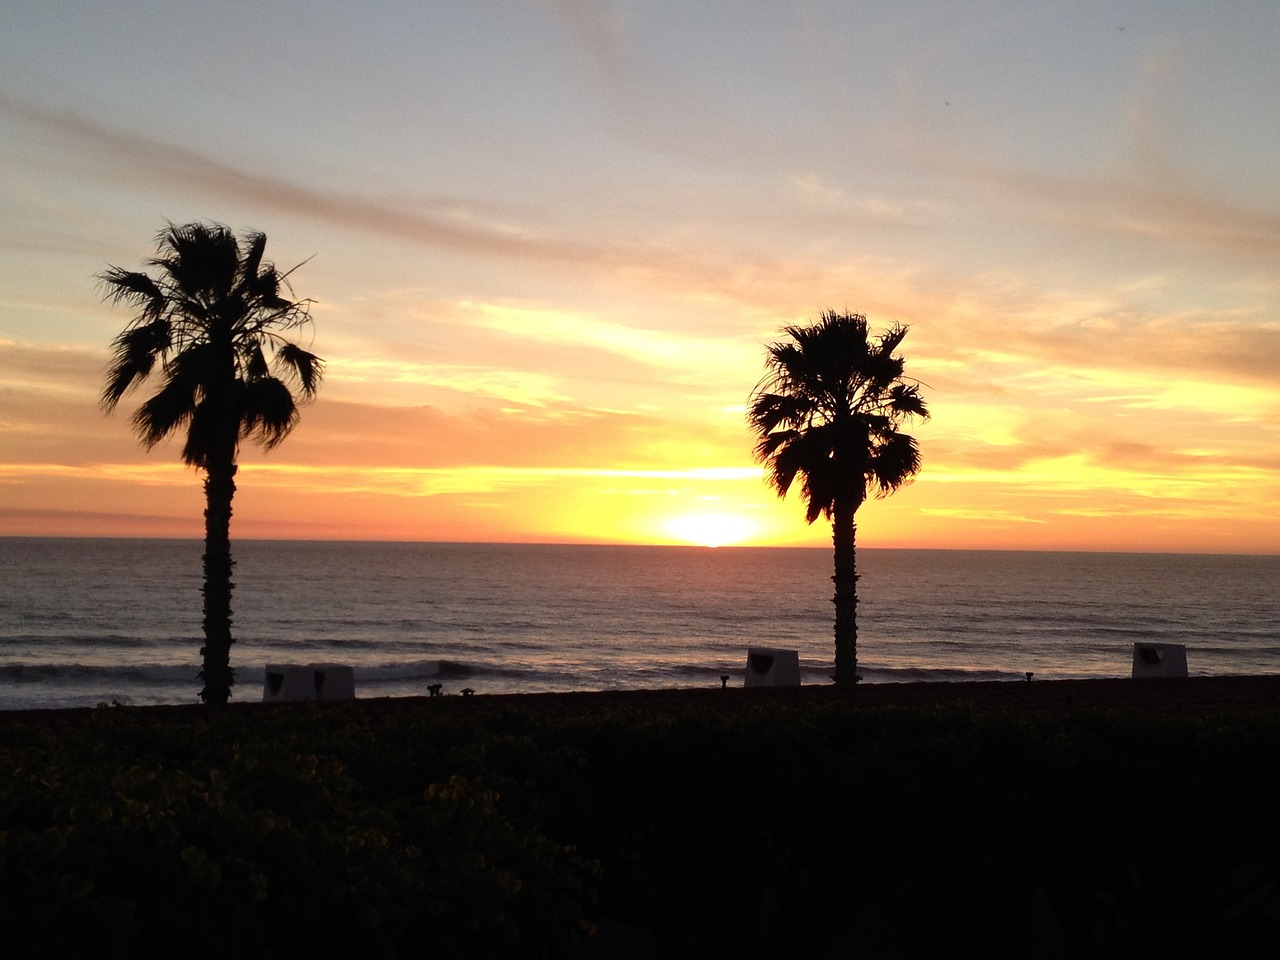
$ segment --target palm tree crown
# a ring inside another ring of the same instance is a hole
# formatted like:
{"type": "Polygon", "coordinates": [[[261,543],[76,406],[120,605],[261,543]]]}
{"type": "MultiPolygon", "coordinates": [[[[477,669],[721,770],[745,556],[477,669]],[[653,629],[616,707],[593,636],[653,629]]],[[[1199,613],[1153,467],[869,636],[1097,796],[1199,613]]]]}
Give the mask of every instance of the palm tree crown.
{"type": "Polygon", "coordinates": [[[309,322],[308,302],[290,299],[287,277],[263,259],[266,236],[250,232],[241,240],[221,224],[193,223],[181,226],[169,224],[157,239],[157,255],[148,262],[158,275],[112,267],[100,276],[108,300],[135,308],[135,317],[115,339],[101,402],[109,413],[128,392],[158,372],[159,387],[133,414],[133,426],[148,449],[175,432],[185,431],[183,461],[205,472],[204,633],[201,699],[213,705],[226,704],[235,678],[230,666],[232,566],[229,534],[240,440],[252,439],[269,449],[280,443],[296,425],[300,414],[290,384],[296,386],[305,400],[313,397],[323,374],[323,360],[283,336],[309,322]]]}
{"type": "Polygon", "coordinates": [[[235,441],[251,437],[269,449],[281,442],[298,422],[298,408],[286,380],[296,384],[305,400],[313,397],[322,375],[323,361],[280,335],[309,322],[308,302],[286,299],[287,277],[263,259],[266,236],[251,232],[240,242],[225,225],[195,223],[181,226],[169,225],[157,238],[158,255],[148,263],[160,271],[158,278],[114,266],[100,276],[109,300],[136,308],[136,317],[116,339],[101,403],[110,412],[130,389],[150,378],[159,362],[161,388],[138,408],[132,419],[140,439],[148,448],[185,427],[184,462],[196,467],[207,467],[217,437],[230,424],[235,424],[235,441]]]}
{"type": "Polygon", "coordinates": [[[767,372],[750,399],[749,420],[759,438],[755,451],[757,459],[766,465],[770,484],[784,497],[798,475],[802,477],[802,493],[807,505],[806,520],[812,524],[820,514],[832,519],[838,500],[851,497],[855,511],[871,490],[884,497],[899,488],[919,471],[920,459],[916,440],[898,430],[905,420],[915,416],[927,419],[929,413],[917,383],[903,381],[904,360],[893,353],[907,333],[907,327],[895,326],[875,340],[869,339],[866,317],[827,311],[814,326],[783,328],[790,340],[767,347],[767,372]]]}
{"type": "Polygon", "coordinates": [[[915,417],[927,419],[928,411],[917,382],[903,380],[904,360],[894,354],[908,330],[897,324],[876,339],[869,338],[865,316],[827,311],[811,326],[789,326],[782,331],[790,338],[767,347],[766,373],[749,400],[748,419],[757,436],[755,457],[766,466],[768,481],[784,498],[799,475],[809,524],[822,515],[831,520],[834,550],[835,682],[856,682],[856,530],[855,515],[870,491],[885,497],[910,480],[920,469],[920,455],[915,439],[899,431],[903,423],[915,417]]]}

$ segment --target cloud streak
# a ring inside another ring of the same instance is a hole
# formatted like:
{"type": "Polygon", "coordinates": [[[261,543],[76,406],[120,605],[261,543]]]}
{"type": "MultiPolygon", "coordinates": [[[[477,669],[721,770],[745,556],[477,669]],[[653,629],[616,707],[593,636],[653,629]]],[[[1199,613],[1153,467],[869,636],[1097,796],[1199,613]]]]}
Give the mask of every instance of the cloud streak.
{"type": "MultiPolygon", "coordinates": [[[[741,267],[716,262],[686,250],[644,244],[622,245],[610,241],[561,239],[506,224],[485,226],[454,214],[415,211],[407,206],[329,190],[319,191],[276,177],[255,174],[191,149],[138,133],[112,127],[71,109],[56,109],[0,91],[0,112],[34,126],[72,146],[74,156],[92,157],[95,173],[109,163],[117,176],[151,188],[158,182],[186,190],[226,197],[282,213],[471,256],[519,260],[613,273],[622,277],[662,277],[668,285],[729,289],[741,285],[741,267]]],[[[459,204],[451,200],[439,206],[455,210],[459,204]]]]}
{"type": "Polygon", "coordinates": [[[1023,208],[1059,225],[1078,230],[1203,249],[1216,249],[1260,265],[1274,262],[1280,251],[1280,213],[1246,208],[1194,192],[1188,184],[1171,186],[1138,178],[1083,177],[1039,171],[1013,170],[974,172],[970,176],[1006,190],[1024,200],[1023,208]]]}
{"type": "MultiPolygon", "coordinates": [[[[79,154],[93,157],[96,164],[111,162],[136,182],[151,184],[158,180],[187,189],[222,194],[277,211],[470,254],[572,264],[620,266],[629,260],[621,251],[498,228],[487,229],[463,224],[444,216],[412,211],[358,196],[316,191],[278,178],[253,174],[198,152],[137,133],[115,129],[69,109],[58,110],[21,100],[0,90],[0,111],[45,130],[76,146],[79,154]]],[[[649,252],[648,257],[662,263],[664,257],[649,252]]]]}
{"type": "Polygon", "coordinates": [[[107,165],[115,178],[154,190],[157,184],[236,201],[279,213],[396,240],[405,240],[463,256],[554,265],[658,292],[663,296],[706,306],[717,301],[785,314],[811,302],[815,290],[848,290],[851,276],[867,276],[867,267],[859,263],[822,265],[755,252],[746,253],[726,247],[716,255],[696,236],[686,248],[676,244],[620,243],[615,239],[563,239],[508,224],[486,225],[456,213],[457,201],[438,202],[446,212],[417,211],[404,205],[331,190],[318,191],[281,178],[252,173],[183,146],[102,123],[72,109],[56,109],[0,91],[0,112],[51,134],[71,148],[67,154],[92,159],[92,175],[101,177],[107,165]]]}
{"type": "Polygon", "coordinates": [[[624,22],[622,10],[615,6],[607,6],[594,0],[542,0],[543,4],[564,27],[608,86],[616,90],[620,88],[626,73],[624,52],[621,44],[624,22]]]}

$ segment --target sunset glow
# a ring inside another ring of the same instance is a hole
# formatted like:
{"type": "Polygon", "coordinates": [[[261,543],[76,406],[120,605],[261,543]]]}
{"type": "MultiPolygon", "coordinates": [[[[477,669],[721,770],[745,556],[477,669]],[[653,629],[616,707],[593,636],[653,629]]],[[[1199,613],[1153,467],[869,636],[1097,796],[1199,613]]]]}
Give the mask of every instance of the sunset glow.
{"type": "Polygon", "coordinates": [[[751,540],[757,526],[747,518],[730,514],[709,512],[679,516],[667,521],[666,528],[678,541],[712,547],[738,544],[751,540]]]}
{"type": "Polygon", "coordinates": [[[267,252],[314,307],[305,345],[328,361],[327,378],[294,434],[274,453],[244,449],[232,537],[827,546],[829,526],[806,526],[798,496],[779,502],[754,460],[743,408],[778,330],[832,309],[865,312],[874,328],[907,323],[907,375],[921,380],[933,419],[914,428],[924,463],[917,482],[858,513],[860,545],[1280,553],[1280,165],[1272,90],[1280,89],[1280,7],[1272,3],[948,4],[936,2],[692,5],[656,0],[531,0],[506,4],[363,5],[245,8],[217,3],[165,9],[124,0],[70,18],[55,5],[17,3],[0,34],[0,124],[6,239],[0,262],[0,535],[200,536],[201,477],[179,463],[179,443],[141,450],[129,428],[138,393],[107,418],[97,405],[110,342],[129,317],[101,301],[94,279],[108,264],[141,269],[164,222],[209,219],[268,234],[267,252]]]}

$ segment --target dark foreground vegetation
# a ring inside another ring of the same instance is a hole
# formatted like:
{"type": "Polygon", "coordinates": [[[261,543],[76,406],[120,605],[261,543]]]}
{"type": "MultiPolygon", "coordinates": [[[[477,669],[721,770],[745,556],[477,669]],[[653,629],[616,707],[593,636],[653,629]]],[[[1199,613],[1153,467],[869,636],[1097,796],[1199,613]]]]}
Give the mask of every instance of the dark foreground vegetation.
{"type": "Polygon", "coordinates": [[[616,698],[570,712],[533,709],[518,698],[454,697],[375,708],[366,703],[199,712],[102,708],[72,717],[0,723],[0,916],[10,956],[83,957],[438,956],[950,956],[1240,955],[1273,937],[1280,919],[1280,823],[1275,813],[1274,763],[1280,755],[1280,713],[1140,714],[1090,708],[1025,712],[952,706],[872,707],[757,697],[728,712],[709,699],[662,710],[616,698]]]}

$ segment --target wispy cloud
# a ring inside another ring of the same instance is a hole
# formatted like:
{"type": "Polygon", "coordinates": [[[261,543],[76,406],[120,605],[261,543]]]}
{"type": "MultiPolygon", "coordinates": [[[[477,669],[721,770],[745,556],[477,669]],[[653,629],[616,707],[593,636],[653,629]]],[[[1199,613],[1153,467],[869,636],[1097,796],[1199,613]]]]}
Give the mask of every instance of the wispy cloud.
{"type": "Polygon", "coordinates": [[[107,358],[106,345],[100,353],[80,347],[34,343],[0,337],[0,380],[8,389],[18,385],[40,385],[42,389],[62,393],[88,394],[97,397],[99,379],[103,374],[107,358]]]}
{"type": "Polygon", "coordinates": [[[705,237],[630,241],[615,231],[608,237],[558,237],[506,218],[486,220],[475,213],[487,204],[448,198],[407,204],[401,200],[379,199],[330,189],[318,190],[283,178],[254,173],[187,147],[91,118],[78,111],[19,98],[0,89],[0,113],[32,125],[61,140],[92,174],[153,189],[159,184],[202,195],[231,199],[283,214],[475,257],[520,260],[582,270],[659,293],[665,297],[707,304],[723,301],[765,310],[811,303],[815,290],[848,289],[850,275],[867,277],[866,263],[825,265],[730,246],[709,248],[705,237]]]}
{"type": "Polygon", "coordinates": [[[347,475],[417,478],[428,485],[439,483],[472,489],[486,489],[500,485],[550,482],[573,479],[640,480],[648,481],[661,480],[699,482],[716,482],[760,479],[761,471],[755,467],[729,466],[674,469],[638,469],[603,467],[524,467],[473,465],[442,468],[434,467],[385,467],[352,471],[340,466],[301,466],[294,464],[256,463],[245,468],[250,473],[267,477],[294,478],[320,477],[332,474],[347,475]]]}
{"type": "Polygon", "coordinates": [[[593,0],[542,0],[543,4],[565,28],[607,84],[616,89],[621,83],[626,72],[624,51],[621,43],[625,14],[620,6],[593,0]]]}
{"type": "Polygon", "coordinates": [[[751,447],[742,421],[732,416],[719,421],[696,421],[677,415],[599,410],[567,404],[522,409],[471,409],[456,411],[429,406],[395,407],[330,399],[307,411],[301,427],[271,459],[315,466],[335,462],[335,451],[341,451],[340,462],[352,465],[430,467],[501,464],[523,468],[594,469],[620,465],[646,469],[685,469],[721,463],[749,465],[751,447]]]}
{"type": "Polygon", "coordinates": [[[1007,170],[973,174],[1022,198],[1024,211],[1035,211],[1041,217],[1073,229],[1203,249],[1218,249],[1255,264],[1272,263],[1280,252],[1280,212],[1248,208],[1195,191],[1189,183],[1171,184],[1134,177],[1087,177],[1041,171],[1007,170]]]}
{"type": "Polygon", "coordinates": [[[587,345],[672,372],[683,370],[705,380],[714,376],[717,369],[750,369],[759,365],[760,349],[754,342],[746,338],[710,337],[684,332],[640,328],[591,315],[554,310],[512,307],[480,303],[466,305],[476,309],[481,322],[492,329],[523,339],[565,344],[587,345]]]}
{"type": "MultiPolygon", "coordinates": [[[[417,211],[395,204],[328,190],[321,192],[278,178],[251,173],[196,151],[136,132],[114,128],[71,109],[58,109],[22,100],[0,90],[0,111],[63,138],[96,164],[114,163],[117,175],[152,185],[157,180],[191,190],[234,197],[272,210],[472,254],[585,264],[618,264],[626,259],[620,250],[541,236],[506,226],[487,228],[444,214],[417,211]]],[[[448,210],[457,207],[453,200],[438,204],[448,210]]],[[[650,251],[647,256],[662,259],[650,251]]]]}
{"type": "MultiPolygon", "coordinates": [[[[487,492],[515,486],[548,485],[574,480],[635,481],[717,484],[759,480],[762,472],[757,467],[728,466],[675,469],[639,469],[543,466],[535,467],[468,465],[447,467],[304,465],[293,463],[251,462],[242,465],[241,474],[256,485],[323,490],[327,493],[379,492],[410,496],[423,496],[462,492],[487,492]]],[[[0,483],[34,479],[69,479],[126,482],[130,484],[191,487],[193,471],[179,463],[158,462],[149,464],[111,463],[72,465],[57,463],[21,464],[0,464],[0,483]]]]}
{"type": "Polygon", "coordinates": [[[832,182],[821,174],[810,172],[791,176],[790,182],[797,196],[805,206],[807,222],[815,221],[828,224],[838,223],[883,229],[907,227],[919,228],[936,221],[941,212],[936,204],[918,199],[905,200],[877,194],[867,195],[851,195],[847,189],[832,182]]]}
{"type": "Polygon", "coordinates": [[[569,397],[559,389],[555,378],[517,369],[476,365],[417,362],[400,358],[360,357],[345,357],[341,362],[333,365],[327,377],[326,393],[353,398],[372,388],[382,398],[403,397],[401,402],[416,406],[425,402],[432,392],[441,390],[481,398],[495,398],[506,403],[535,407],[545,407],[567,401],[569,397]]]}
{"type": "MultiPolygon", "coordinates": [[[[1145,296],[1161,300],[1161,292],[1129,291],[1122,287],[1085,298],[1046,291],[1034,296],[996,280],[975,280],[968,300],[950,304],[931,317],[926,306],[918,311],[923,315],[908,342],[913,354],[964,393],[1025,391],[1035,379],[1046,389],[1075,393],[1082,384],[1093,394],[1096,383],[1151,395],[1154,387],[1174,382],[1220,388],[1223,395],[1254,386],[1254,402],[1274,406],[1260,391],[1280,387],[1280,323],[1275,320],[1273,307],[1280,283],[1239,284],[1230,309],[1190,306],[1168,311],[1141,305],[1145,296]]],[[[1186,402],[1216,404],[1212,389],[1185,391],[1186,402]]],[[[1161,289],[1181,283],[1176,277],[1151,279],[1150,284],[1161,289]]]]}
{"type": "Polygon", "coordinates": [[[950,520],[975,521],[987,524],[995,523],[1002,524],[1045,524],[1049,522],[1042,518],[1024,516],[1010,511],[996,510],[986,510],[978,508],[933,508],[925,507],[920,511],[922,515],[944,518],[950,520]]]}

